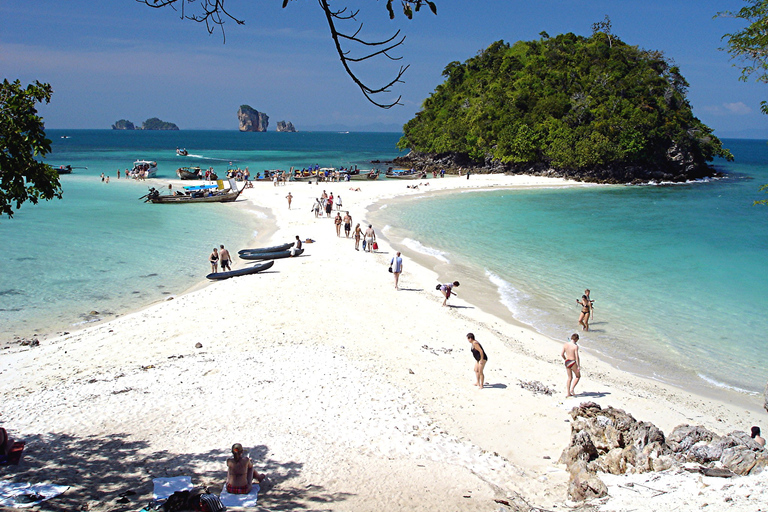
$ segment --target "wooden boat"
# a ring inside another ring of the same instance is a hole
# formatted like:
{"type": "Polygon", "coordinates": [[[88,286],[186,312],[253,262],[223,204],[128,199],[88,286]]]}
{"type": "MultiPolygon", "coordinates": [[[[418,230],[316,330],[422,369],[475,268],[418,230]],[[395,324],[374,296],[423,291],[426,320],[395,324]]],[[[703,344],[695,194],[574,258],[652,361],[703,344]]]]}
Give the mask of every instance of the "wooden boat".
{"type": "Polygon", "coordinates": [[[150,188],[149,194],[147,194],[145,202],[165,204],[211,203],[228,202],[234,202],[242,192],[244,188],[238,190],[236,182],[232,179],[229,180],[230,188],[225,190],[221,182],[216,189],[205,187],[190,187],[198,190],[188,191],[184,193],[178,192],[174,194],[162,195],[154,188],[150,188]]]}
{"type": "Polygon", "coordinates": [[[267,261],[252,266],[230,271],[223,272],[211,273],[206,276],[207,279],[216,280],[221,280],[239,276],[257,273],[270,268],[274,265],[274,261],[267,261]]]}
{"type": "Polygon", "coordinates": [[[426,179],[426,173],[422,172],[409,172],[405,173],[397,173],[387,174],[386,177],[388,179],[426,179]]]}
{"type": "Polygon", "coordinates": [[[379,178],[380,172],[371,170],[372,171],[361,171],[357,174],[350,174],[350,180],[375,180],[379,178]]]}
{"type": "MultiPolygon", "coordinates": [[[[246,260],[270,260],[286,258],[291,257],[291,253],[290,250],[283,250],[285,251],[262,253],[248,253],[240,255],[240,258],[246,260]]],[[[294,255],[297,256],[301,255],[304,251],[304,249],[301,249],[294,255]]]]}
{"type": "Polygon", "coordinates": [[[177,176],[182,180],[199,180],[203,179],[203,170],[199,167],[182,167],[176,170],[177,176]]]}
{"type": "Polygon", "coordinates": [[[278,252],[286,250],[293,246],[295,242],[290,242],[281,245],[263,248],[249,249],[245,249],[238,251],[238,254],[243,255],[241,254],[257,253],[278,252]]]}

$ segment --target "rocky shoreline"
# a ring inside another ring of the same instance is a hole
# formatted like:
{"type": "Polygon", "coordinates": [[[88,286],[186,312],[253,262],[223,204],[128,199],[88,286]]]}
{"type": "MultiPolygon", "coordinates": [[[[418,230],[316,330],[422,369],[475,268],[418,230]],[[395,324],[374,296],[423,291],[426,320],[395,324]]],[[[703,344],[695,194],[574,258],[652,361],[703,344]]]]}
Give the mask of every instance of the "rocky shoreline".
{"type": "Polygon", "coordinates": [[[562,178],[584,182],[608,184],[644,184],[654,182],[682,182],[722,176],[715,168],[703,162],[696,162],[690,153],[686,153],[677,148],[671,148],[667,152],[667,161],[656,165],[624,164],[597,166],[587,169],[556,169],[542,162],[514,163],[506,163],[488,158],[483,161],[472,160],[468,155],[461,153],[424,153],[413,151],[404,156],[395,158],[392,165],[408,168],[413,168],[429,172],[444,170],[450,174],[462,174],[469,172],[477,174],[502,173],[562,178]]]}

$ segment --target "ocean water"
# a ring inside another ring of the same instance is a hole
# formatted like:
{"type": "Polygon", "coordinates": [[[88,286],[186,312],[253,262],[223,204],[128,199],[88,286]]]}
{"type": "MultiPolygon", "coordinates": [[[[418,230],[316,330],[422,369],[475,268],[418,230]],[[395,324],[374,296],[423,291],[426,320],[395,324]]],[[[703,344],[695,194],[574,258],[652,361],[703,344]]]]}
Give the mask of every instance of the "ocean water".
{"type": "Polygon", "coordinates": [[[202,280],[211,269],[207,261],[212,247],[223,244],[232,251],[243,248],[266,226],[265,213],[236,204],[154,205],[139,200],[151,185],[164,187],[180,165],[212,166],[223,175],[229,164],[249,168],[254,176],[265,169],[300,167],[316,164],[323,166],[356,165],[367,167],[369,160],[394,158],[399,134],[281,133],[244,133],[229,131],[189,131],[155,132],[98,130],[50,130],[46,133],[53,143],[46,161],[55,166],[68,164],[77,167],[72,174],[61,176],[63,199],[23,205],[11,219],[0,218],[0,239],[8,252],[0,262],[0,342],[20,336],[71,329],[79,325],[133,310],[184,291],[202,280]],[[141,182],[116,178],[117,170],[125,171],[137,158],[158,161],[158,179],[141,182]],[[175,148],[187,147],[190,157],[176,157],[175,148]],[[101,182],[100,173],[110,175],[110,184],[101,182]]]}
{"type": "Polygon", "coordinates": [[[753,200],[768,196],[756,190],[768,180],[768,147],[763,140],[726,140],[737,160],[715,164],[729,175],[725,178],[708,182],[663,186],[615,186],[513,191],[503,190],[438,196],[386,207],[375,217],[391,240],[430,257],[436,269],[484,283],[484,293],[503,303],[510,314],[559,341],[578,331],[584,347],[623,369],[687,387],[728,389],[747,395],[760,393],[768,379],[768,366],[761,358],[768,348],[768,271],[768,206],[752,206],[753,200]],[[580,309],[576,301],[588,287],[596,305],[590,332],[584,333],[576,326],[580,309]]]}

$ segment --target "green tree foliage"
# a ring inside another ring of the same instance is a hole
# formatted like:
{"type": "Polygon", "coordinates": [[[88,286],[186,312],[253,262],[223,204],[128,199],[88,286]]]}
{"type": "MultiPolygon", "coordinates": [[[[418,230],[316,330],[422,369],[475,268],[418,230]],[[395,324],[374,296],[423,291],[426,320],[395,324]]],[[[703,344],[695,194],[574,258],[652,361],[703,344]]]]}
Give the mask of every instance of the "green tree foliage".
{"type": "Polygon", "coordinates": [[[43,119],[37,114],[36,103],[44,101],[49,103],[52,93],[51,85],[36,82],[23,88],[19,80],[10,82],[5,78],[0,87],[0,215],[5,214],[10,218],[19,207],[26,201],[36,204],[41,199],[61,198],[61,187],[57,172],[50,166],[37,160],[50,152],[51,141],[45,137],[43,119]]]}
{"type": "MultiPolygon", "coordinates": [[[[750,76],[755,75],[756,81],[763,83],[768,83],[768,0],[745,0],[747,5],[737,12],[729,11],[720,12],[716,17],[733,17],[749,22],[748,27],[733,33],[725,34],[723,38],[728,46],[720,49],[728,52],[732,58],[741,64],[733,64],[742,69],[740,80],[747,81],[750,76]]],[[[768,102],[764,101],[760,103],[763,114],[768,114],[768,102]]]]}
{"type": "Polygon", "coordinates": [[[464,63],[450,62],[443,72],[445,80],[423,104],[423,110],[405,125],[399,148],[429,153],[464,153],[475,161],[494,160],[506,163],[542,163],[561,169],[581,169],[619,164],[659,165],[669,161],[668,152],[683,154],[691,166],[704,165],[715,156],[732,158],[731,154],[702,122],[694,116],[686,96],[687,83],[677,68],[665,60],[660,52],[646,51],[624,43],[610,31],[610,20],[605,19],[588,39],[571,33],[510,45],[500,40],[464,63]]]}

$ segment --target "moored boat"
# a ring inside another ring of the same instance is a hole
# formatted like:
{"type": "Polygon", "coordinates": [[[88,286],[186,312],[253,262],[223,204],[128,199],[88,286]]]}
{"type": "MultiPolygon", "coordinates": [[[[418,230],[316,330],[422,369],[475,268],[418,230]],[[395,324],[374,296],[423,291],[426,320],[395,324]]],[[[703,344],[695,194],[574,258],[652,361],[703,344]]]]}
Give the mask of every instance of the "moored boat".
{"type": "Polygon", "coordinates": [[[211,273],[206,276],[207,279],[216,280],[221,280],[239,276],[257,273],[270,268],[274,265],[274,261],[265,261],[265,262],[256,264],[250,267],[223,272],[211,273]]]}
{"type": "Polygon", "coordinates": [[[189,187],[185,187],[186,191],[183,193],[178,191],[173,194],[161,195],[155,188],[150,188],[150,192],[145,197],[147,202],[166,204],[207,203],[226,202],[234,202],[242,192],[244,188],[238,190],[237,184],[232,178],[229,182],[230,188],[225,189],[221,181],[216,185],[189,187]]]}
{"type": "Polygon", "coordinates": [[[62,166],[54,167],[54,168],[57,172],[59,175],[66,174],[71,174],[72,172],[72,166],[70,165],[60,165],[62,166]]]}
{"type": "Polygon", "coordinates": [[[177,176],[182,180],[199,180],[203,179],[203,170],[199,167],[182,167],[176,170],[177,176]]]}
{"type": "Polygon", "coordinates": [[[377,170],[371,170],[367,171],[362,169],[358,174],[350,174],[350,180],[375,180],[379,178],[380,172],[377,170]]]}
{"type": "Polygon", "coordinates": [[[154,178],[157,174],[157,164],[155,161],[137,160],[130,171],[126,171],[126,176],[133,178],[154,178]]]}
{"type": "MultiPolygon", "coordinates": [[[[284,251],[261,253],[248,253],[240,255],[240,258],[246,260],[270,260],[286,258],[291,257],[291,250],[285,250],[284,251]]],[[[299,249],[294,256],[300,256],[304,251],[304,249],[299,249]]]]}
{"type": "Polygon", "coordinates": [[[293,246],[296,242],[289,242],[281,245],[263,248],[245,249],[238,251],[239,256],[240,255],[252,253],[259,253],[278,252],[286,250],[293,246]]]}

